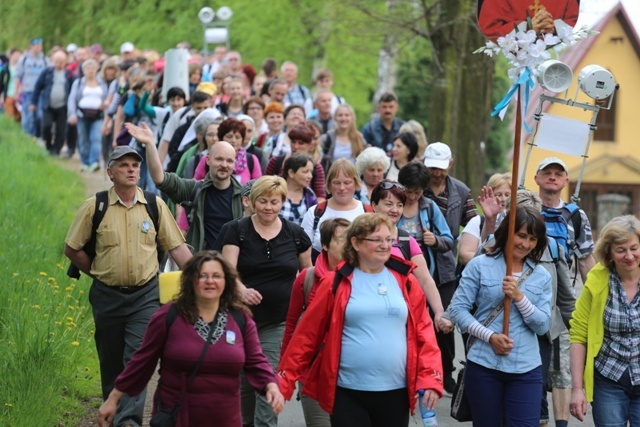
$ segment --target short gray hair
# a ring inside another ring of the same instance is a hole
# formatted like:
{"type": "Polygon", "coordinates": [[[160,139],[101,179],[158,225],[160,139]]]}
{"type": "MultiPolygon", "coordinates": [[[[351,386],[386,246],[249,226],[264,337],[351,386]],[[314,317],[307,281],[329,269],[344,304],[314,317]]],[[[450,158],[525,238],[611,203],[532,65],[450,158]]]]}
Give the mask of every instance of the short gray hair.
{"type": "Polygon", "coordinates": [[[209,126],[216,123],[215,119],[207,117],[200,120],[196,120],[194,127],[196,134],[201,134],[205,132],[209,126]]]}
{"type": "MultiPolygon", "coordinates": [[[[518,189],[516,196],[516,207],[530,207],[538,212],[542,212],[542,202],[538,194],[530,190],[526,189],[518,189]]],[[[511,196],[505,203],[505,209],[509,210],[511,200],[511,196]]]]}
{"type": "Polygon", "coordinates": [[[97,70],[99,68],[99,64],[96,60],[92,59],[87,59],[82,63],[81,68],[84,74],[86,67],[91,66],[91,65],[96,67],[97,70]]]}
{"type": "Polygon", "coordinates": [[[362,176],[365,170],[378,163],[381,164],[385,172],[389,169],[390,165],[390,160],[388,156],[385,151],[380,148],[376,147],[367,147],[356,159],[356,168],[358,172],[359,176],[362,176]]]}

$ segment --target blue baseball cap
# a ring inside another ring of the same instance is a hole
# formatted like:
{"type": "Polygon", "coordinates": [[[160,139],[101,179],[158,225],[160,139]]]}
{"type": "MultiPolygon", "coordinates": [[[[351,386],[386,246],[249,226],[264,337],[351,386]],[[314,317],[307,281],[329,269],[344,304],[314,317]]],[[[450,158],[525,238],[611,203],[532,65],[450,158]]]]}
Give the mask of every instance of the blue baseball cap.
{"type": "Polygon", "coordinates": [[[32,38],[30,42],[31,45],[41,44],[43,43],[43,39],[41,38],[32,38]]]}

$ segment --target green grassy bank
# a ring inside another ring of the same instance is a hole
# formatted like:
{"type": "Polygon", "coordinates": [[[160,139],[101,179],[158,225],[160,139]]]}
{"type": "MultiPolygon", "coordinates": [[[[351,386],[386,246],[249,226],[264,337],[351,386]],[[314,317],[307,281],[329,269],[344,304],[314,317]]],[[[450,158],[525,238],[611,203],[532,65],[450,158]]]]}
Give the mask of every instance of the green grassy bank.
{"type": "Polygon", "coordinates": [[[75,212],[84,198],[84,186],[77,174],[64,169],[59,162],[46,157],[41,149],[22,133],[18,126],[0,116],[0,310],[0,426],[24,427],[45,426],[75,426],[86,412],[81,402],[99,394],[99,375],[93,339],[93,323],[88,298],[89,281],[85,278],[78,282],[66,276],[67,261],[63,254],[64,238],[75,212]]]}

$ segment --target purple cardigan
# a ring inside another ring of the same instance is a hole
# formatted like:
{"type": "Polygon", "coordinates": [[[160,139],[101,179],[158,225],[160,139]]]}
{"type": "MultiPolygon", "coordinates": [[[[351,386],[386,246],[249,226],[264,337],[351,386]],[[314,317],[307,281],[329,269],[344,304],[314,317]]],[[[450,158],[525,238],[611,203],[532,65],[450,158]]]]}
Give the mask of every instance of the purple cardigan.
{"type": "MultiPolygon", "coordinates": [[[[278,382],[271,367],[261,349],[254,320],[245,315],[246,322],[244,336],[232,316],[229,313],[226,330],[235,333],[235,343],[231,344],[226,333],[214,344],[210,345],[204,360],[187,393],[176,426],[188,426],[207,425],[216,419],[216,425],[223,427],[241,427],[242,423],[240,408],[240,371],[244,370],[248,382],[256,391],[263,393],[266,385],[271,382],[278,382]]],[[[115,387],[119,390],[131,395],[139,394],[147,384],[156,368],[158,359],[162,358],[162,369],[159,386],[155,393],[161,393],[162,407],[173,407],[177,402],[202,351],[205,342],[197,333],[192,325],[179,315],[171,327],[165,342],[166,318],[170,305],[163,306],[152,316],[141,346],[116,380],[115,387]]],[[[154,397],[154,414],[157,410],[156,403],[158,398],[154,397]]]]}

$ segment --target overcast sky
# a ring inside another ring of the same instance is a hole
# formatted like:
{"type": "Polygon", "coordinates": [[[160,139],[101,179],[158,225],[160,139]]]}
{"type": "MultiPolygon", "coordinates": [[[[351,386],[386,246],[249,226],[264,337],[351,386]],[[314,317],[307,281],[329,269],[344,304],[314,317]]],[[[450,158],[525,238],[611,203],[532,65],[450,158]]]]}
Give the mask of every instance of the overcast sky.
{"type": "MultiPolygon", "coordinates": [[[[581,9],[579,19],[577,26],[579,27],[584,24],[591,26],[594,24],[617,4],[620,0],[581,0],[580,3],[581,9]]],[[[621,0],[630,18],[634,24],[637,33],[640,33],[640,0],[621,0]]]]}

